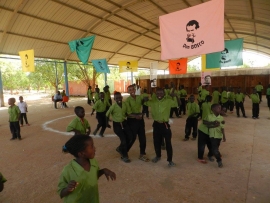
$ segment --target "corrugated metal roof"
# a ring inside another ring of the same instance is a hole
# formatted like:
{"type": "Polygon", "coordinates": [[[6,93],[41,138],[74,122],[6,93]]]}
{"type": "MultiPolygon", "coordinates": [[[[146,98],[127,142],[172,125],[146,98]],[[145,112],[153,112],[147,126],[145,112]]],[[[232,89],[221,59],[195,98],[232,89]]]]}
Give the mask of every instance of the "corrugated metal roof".
{"type": "MultiPolygon", "coordinates": [[[[121,60],[139,60],[139,67],[149,67],[150,62],[158,60],[160,69],[166,69],[168,65],[166,61],[160,61],[160,57],[159,16],[162,15],[191,7],[207,1],[208,0],[94,0],[0,0],[0,53],[5,54],[18,55],[19,51],[30,49],[35,49],[35,57],[79,61],[75,54],[70,52],[67,42],[76,39],[96,34],[96,38],[91,55],[89,60],[99,58],[106,58],[109,64],[117,64],[121,60]]],[[[244,38],[244,48],[270,55],[270,39],[269,35],[270,21],[270,0],[226,0],[225,5],[224,26],[225,32],[224,39],[229,40],[239,38],[244,38]]],[[[189,58],[190,60],[197,56],[189,58]]]]}

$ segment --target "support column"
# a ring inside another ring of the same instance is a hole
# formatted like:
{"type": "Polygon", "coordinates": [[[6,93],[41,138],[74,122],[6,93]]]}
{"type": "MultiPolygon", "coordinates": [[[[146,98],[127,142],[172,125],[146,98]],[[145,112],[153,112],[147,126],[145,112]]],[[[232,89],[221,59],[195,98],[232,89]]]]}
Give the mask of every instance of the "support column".
{"type": "Polygon", "coordinates": [[[4,97],[3,90],[2,77],[1,66],[0,69],[0,107],[4,107],[4,97]]]}
{"type": "Polygon", "coordinates": [[[68,78],[67,67],[67,63],[68,62],[64,61],[64,70],[65,84],[66,95],[69,96],[69,91],[68,78]]]}
{"type": "Polygon", "coordinates": [[[107,73],[104,73],[104,77],[105,87],[107,84],[107,73]]]}
{"type": "Polygon", "coordinates": [[[133,84],[133,72],[131,70],[131,84],[133,84]]]}
{"type": "Polygon", "coordinates": [[[55,67],[56,81],[56,93],[58,90],[58,77],[57,64],[55,60],[55,67]]]}

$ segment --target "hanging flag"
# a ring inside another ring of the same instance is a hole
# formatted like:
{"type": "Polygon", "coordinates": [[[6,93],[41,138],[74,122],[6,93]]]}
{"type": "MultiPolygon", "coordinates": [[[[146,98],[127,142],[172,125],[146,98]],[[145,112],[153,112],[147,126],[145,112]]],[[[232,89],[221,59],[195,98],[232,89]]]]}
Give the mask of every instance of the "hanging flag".
{"type": "Polygon", "coordinates": [[[224,0],[212,0],[205,3],[165,15],[159,17],[160,30],[161,48],[161,60],[173,59],[174,58],[187,57],[220,51],[224,50],[224,0]]]}
{"type": "Polygon", "coordinates": [[[187,58],[181,58],[183,59],[175,60],[169,60],[169,73],[172,74],[183,74],[187,73],[187,58]]]}
{"type": "Polygon", "coordinates": [[[157,87],[157,77],[158,65],[158,61],[153,61],[155,62],[150,62],[150,75],[151,87],[153,88],[157,87]]]}
{"type": "Polygon", "coordinates": [[[222,51],[209,54],[206,55],[206,67],[208,68],[217,67],[221,67],[238,66],[243,65],[243,60],[242,56],[243,50],[243,40],[242,38],[240,39],[233,40],[227,41],[225,41],[225,49],[222,51]]]}
{"type": "Polygon", "coordinates": [[[118,62],[119,66],[119,70],[120,74],[122,72],[137,72],[138,66],[138,61],[120,61],[118,62]]]}
{"type": "Polygon", "coordinates": [[[96,72],[109,73],[110,73],[109,67],[108,67],[106,59],[94,59],[96,60],[92,60],[93,66],[95,67],[96,71],[96,72]]]}
{"type": "Polygon", "coordinates": [[[71,52],[77,51],[76,52],[78,57],[83,64],[88,64],[88,61],[92,48],[95,38],[95,35],[88,37],[76,40],[75,40],[68,42],[71,52]]]}
{"type": "Polygon", "coordinates": [[[211,85],[211,72],[201,72],[201,81],[202,85],[211,85]]]}
{"type": "Polygon", "coordinates": [[[20,51],[19,53],[21,60],[22,64],[22,68],[24,72],[33,72],[35,71],[34,60],[34,50],[32,49],[33,50],[20,51]]]}
{"type": "Polygon", "coordinates": [[[201,72],[213,71],[220,70],[220,67],[216,68],[210,68],[206,67],[206,55],[204,54],[205,55],[201,55],[201,72]]]}

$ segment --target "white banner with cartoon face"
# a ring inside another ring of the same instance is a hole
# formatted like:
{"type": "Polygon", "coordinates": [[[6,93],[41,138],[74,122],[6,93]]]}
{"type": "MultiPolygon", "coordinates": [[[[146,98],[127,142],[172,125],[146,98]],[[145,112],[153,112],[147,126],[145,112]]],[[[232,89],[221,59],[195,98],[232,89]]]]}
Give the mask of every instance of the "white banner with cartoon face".
{"type": "Polygon", "coordinates": [[[150,75],[151,87],[153,88],[157,87],[157,77],[158,65],[158,61],[154,61],[156,62],[150,62],[150,75]]]}

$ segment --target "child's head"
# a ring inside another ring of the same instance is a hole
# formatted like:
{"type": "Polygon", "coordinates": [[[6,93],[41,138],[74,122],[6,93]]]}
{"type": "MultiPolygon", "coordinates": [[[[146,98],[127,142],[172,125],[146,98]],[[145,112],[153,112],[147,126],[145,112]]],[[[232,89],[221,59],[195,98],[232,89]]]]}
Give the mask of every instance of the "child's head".
{"type": "Polygon", "coordinates": [[[100,89],[99,88],[95,88],[95,92],[99,93],[100,91],[100,89]]]}
{"type": "Polygon", "coordinates": [[[222,87],[223,92],[224,91],[227,91],[227,87],[223,86],[225,87],[222,87]]]}
{"type": "Polygon", "coordinates": [[[93,87],[89,86],[88,89],[91,89],[93,87]]]}
{"type": "Polygon", "coordinates": [[[211,95],[207,95],[206,98],[206,102],[211,102],[212,100],[212,96],[211,95]]]}
{"type": "Polygon", "coordinates": [[[8,103],[9,105],[13,106],[15,104],[16,100],[15,98],[9,98],[8,103]]]}
{"type": "Polygon", "coordinates": [[[207,85],[205,85],[205,89],[208,90],[209,88],[209,86],[207,85]]]}
{"type": "Polygon", "coordinates": [[[100,99],[103,100],[104,100],[105,95],[104,92],[100,92],[99,95],[100,99]]]}
{"type": "Polygon", "coordinates": [[[221,105],[219,104],[212,104],[211,107],[212,112],[216,115],[220,114],[221,110],[221,105]]]}
{"type": "Polygon", "coordinates": [[[237,91],[239,94],[241,92],[241,88],[238,88],[237,91]]]}
{"type": "Polygon", "coordinates": [[[130,96],[134,96],[135,94],[135,86],[133,85],[129,85],[127,89],[128,89],[128,94],[129,92],[130,96]]]}
{"type": "Polygon", "coordinates": [[[253,92],[255,95],[257,92],[257,91],[254,87],[253,92]]]}
{"type": "Polygon", "coordinates": [[[23,101],[23,97],[21,95],[19,98],[20,103],[21,102],[23,101]]]}
{"type": "Polygon", "coordinates": [[[96,150],[94,146],[93,140],[90,136],[84,135],[75,135],[69,139],[63,147],[62,150],[63,152],[72,154],[74,157],[78,158],[93,159],[95,156],[95,152],[96,150]]]}
{"type": "Polygon", "coordinates": [[[190,95],[189,100],[192,104],[195,100],[195,96],[194,95],[190,95]]]}
{"type": "Polygon", "coordinates": [[[123,97],[122,96],[120,92],[115,92],[114,96],[114,100],[115,100],[117,104],[121,104],[122,102],[123,97]]]}
{"type": "Polygon", "coordinates": [[[158,99],[159,100],[163,99],[165,94],[164,91],[165,90],[161,88],[157,88],[156,91],[156,95],[158,99]]]}
{"type": "Polygon", "coordinates": [[[147,89],[144,89],[143,92],[146,93],[147,93],[147,89]]]}
{"type": "Polygon", "coordinates": [[[84,108],[80,106],[76,106],[74,110],[75,114],[80,118],[84,118],[85,114],[85,112],[84,108]]]}
{"type": "Polygon", "coordinates": [[[107,86],[106,85],[103,89],[104,92],[108,92],[109,90],[107,86]]]}

